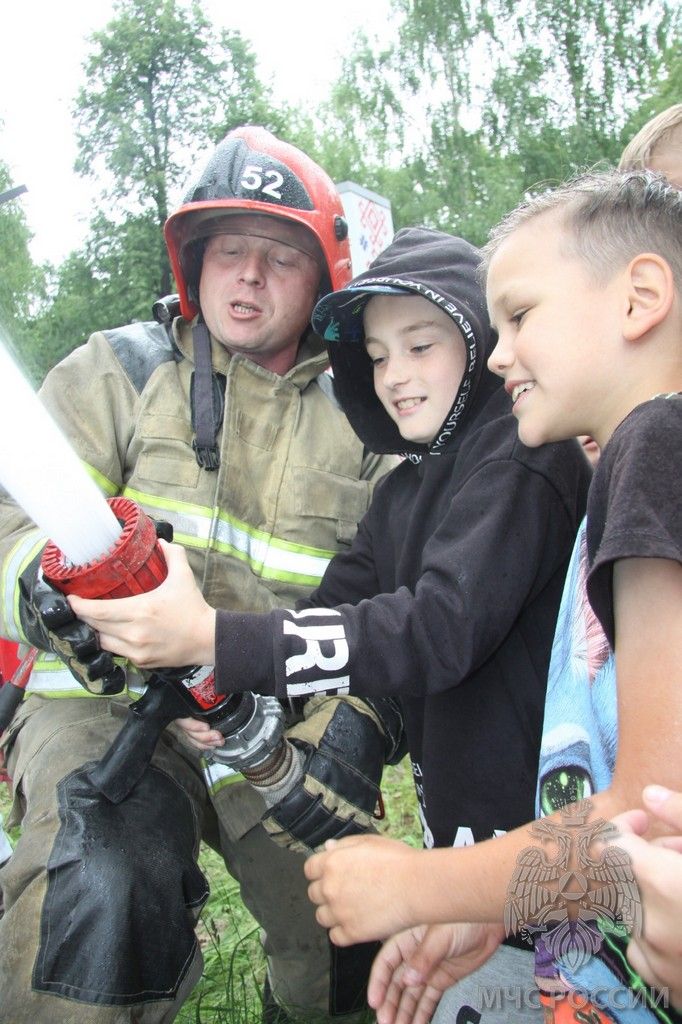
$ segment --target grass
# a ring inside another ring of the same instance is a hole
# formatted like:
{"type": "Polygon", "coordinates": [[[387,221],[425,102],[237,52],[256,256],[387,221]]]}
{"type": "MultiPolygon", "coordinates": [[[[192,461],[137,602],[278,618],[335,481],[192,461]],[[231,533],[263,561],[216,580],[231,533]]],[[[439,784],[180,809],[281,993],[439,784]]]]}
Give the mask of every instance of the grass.
{"type": "MultiPolygon", "coordinates": [[[[210,848],[202,845],[199,864],[210,882],[211,894],[202,913],[197,932],[204,957],[204,969],[202,978],[176,1020],[181,1024],[261,1024],[261,994],[265,969],[264,957],[260,946],[258,925],[241,901],[238,885],[227,872],[221,858],[210,848]]],[[[386,816],[379,824],[380,829],[417,847],[421,846],[421,833],[409,762],[407,758],[398,765],[387,768],[382,785],[386,816]]],[[[0,784],[0,813],[6,820],[11,803],[7,787],[0,784]]],[[[18,838],[18,830],[12,830],[11,840],[18,838]]]]}

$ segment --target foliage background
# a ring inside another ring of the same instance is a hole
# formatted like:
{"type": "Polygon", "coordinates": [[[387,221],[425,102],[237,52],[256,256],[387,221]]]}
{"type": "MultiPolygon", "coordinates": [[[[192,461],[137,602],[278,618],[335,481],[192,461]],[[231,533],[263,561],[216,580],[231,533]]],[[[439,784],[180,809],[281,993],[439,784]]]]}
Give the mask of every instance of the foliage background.
{"type": "MultiPolygon", "coordinates": [[[[149,318],[152,301],[174,288],[160,230],[169,212],[169,195],[215,142],[237,124],[259,123],[311,153],[337,181],[352,180],[391,199],[395,227],[422,224],[457,233],[480,245],[491,226],[528,191],[596,163],[615,163],[624,144],[644,122],[682,96],[682,12],[667,0],[493,0],[391,0],[391,15],[380,40],[358,31],[328,96],[294,106],[278,99],[263,81],[251,44],[236,31],[214,31],[197,0],[117,0],[110,24],[92,35],[72,115],[79,152],[75,170],[100,188],[85,242],[58,266],[33,264],[29,251],[30,234],[18,200],[0,207],[0,245],[4,271],[0,284],[0,318],[10,329],[23,364],[35,382],[94,330],[149,318]]],[[[0,151],[0,190],[12,185],[7,156],[0,151]]]]}

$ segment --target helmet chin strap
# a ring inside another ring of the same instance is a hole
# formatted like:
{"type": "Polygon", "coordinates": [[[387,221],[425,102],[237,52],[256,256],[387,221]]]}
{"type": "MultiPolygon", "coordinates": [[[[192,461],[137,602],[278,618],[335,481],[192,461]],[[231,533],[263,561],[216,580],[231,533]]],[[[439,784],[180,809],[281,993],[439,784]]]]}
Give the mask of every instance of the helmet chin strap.
{"type": "Polygon", "coordinates": [[[192,374],[190,390],[192,424],[195,434],[192,445],[198,465],[208,471],[214,471],[218,469],[220,461],[219,447],[217,438],[223,419],[225,378],[219,374],[214,374],[212,369],[210,336],[207,328],[200,316],[192,330],[193,347],[195,368],[192,374]]]}

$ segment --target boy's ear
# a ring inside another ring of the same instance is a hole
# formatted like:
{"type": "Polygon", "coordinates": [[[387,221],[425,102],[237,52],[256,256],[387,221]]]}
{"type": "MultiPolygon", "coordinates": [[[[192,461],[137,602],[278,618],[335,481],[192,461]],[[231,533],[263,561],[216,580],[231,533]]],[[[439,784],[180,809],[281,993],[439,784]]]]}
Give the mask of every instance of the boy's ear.
{"type": "Polygon", "coordinates": [[[624,337],[630,341],[638,341],[664,320],[669,313],[675,297],[675,284],[671,267],[663,257],[654,253],[643,253],[635,257],[627,267],[626,280],[628,305],[623,328],[624,337]]]}

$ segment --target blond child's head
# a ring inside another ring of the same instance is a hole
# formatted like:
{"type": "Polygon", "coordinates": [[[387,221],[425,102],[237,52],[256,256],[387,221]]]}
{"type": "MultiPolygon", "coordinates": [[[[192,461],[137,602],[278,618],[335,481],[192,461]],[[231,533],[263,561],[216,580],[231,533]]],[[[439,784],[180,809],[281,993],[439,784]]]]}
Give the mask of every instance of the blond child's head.
{"type": "Polygon", "coordinates": [[[660,175],[646,170],[623,172],[588,173],[572,179],[556,188],[543,192],[521,203],[491,230],[488,243],[483,247],[482,273],[486,274],[491,260],[506,238],[530,221],[542,216],[553,215],[563,228],[562,245],[567,255],[580,256],[600,280],[606,280],[621,266],[641,252],[652,251],[659,253],[670,264],[678,289],[682,292],[682,194],[660,175]]]}
{"type": "Polygon", "coordinates": [[[682,103],[677,103],[657,115],[644,125],[628,144],[622,154],[619,164],[620,171],[648,169],[661,173],[676,187],[682,188],[682,103]]]}
{"type": "Polygon", "coordinates": [[[661,176],[650,171],[611,172],[581,176],[525,201],[494,228],[482,254],[490,316],[500,336],[488,365],[504,379],[518,417],[520,438],[530,446],[588,433],[602,447],[630,409],[659,391],[682,390],[682,193],[661,176]]]}

